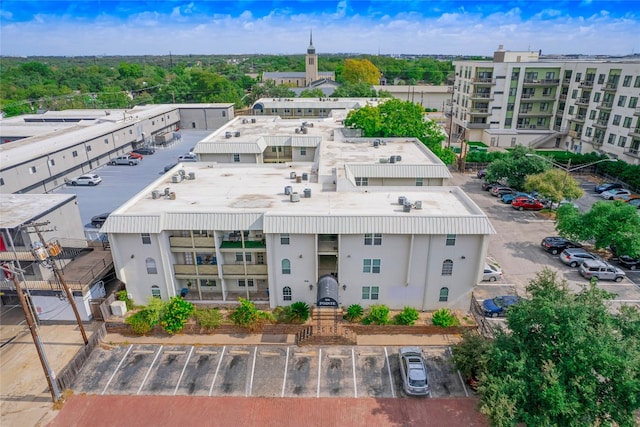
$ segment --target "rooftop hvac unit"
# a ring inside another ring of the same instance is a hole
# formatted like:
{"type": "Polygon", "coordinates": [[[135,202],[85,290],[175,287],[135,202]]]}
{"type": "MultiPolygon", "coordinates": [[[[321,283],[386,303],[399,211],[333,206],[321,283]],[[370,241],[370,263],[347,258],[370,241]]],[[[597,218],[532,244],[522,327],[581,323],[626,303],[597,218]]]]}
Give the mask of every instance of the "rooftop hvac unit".
{"type": "Polygon", "coordinates": [[[293,202],[299,202],[300,200],[300,194],[297,192],[292,192],[290,195],[290,201],[293,202]]]}
{"type": "Polygon", "coordinates": [[[188,177],[189,180],[195,180],[196,176],[195,172],[189,172],[188,177]]]}
{"type": "Polygon", "coordinates": [[[227,131],[226,133],[225,131],[225,138],[227,138],[227,139],[232,137],[232,133],[227,131]]]}
{"type": "Polygon", "coordinates": [[[381,163],[385,163],[385,164],[389,162],[389,158],[385,158],[387,157],[383,158],[380,158],[379,161],[381,163]]]}
{"type": "Polygon", "coordinates": [[[182,178],[182,175],[173,175],[172,177],[172,181],[173,183],[177,183],[181,182],[182,178]]]}
{"type": "Polygon", "coordinates": [[[302,181],[302,177],[300,176],[296,176],[296,183],[301,183],[302,181]]]}
{"type": "Polygon", "coordinates": [[[284,191],[285,195],[289,195],[291,194],[293,190],[292,186],[285,186],[284,191]]]}
{"type": "Polygon", "coordinates": [[[311,198],[311,189],[309,188],[305,188],[304,191],[304,197],[307,198],[311,198]]]}
{"type": "Polygon", "coordinates": [[[155,191],[152,191],[152,199],[159,199],[161,196],[161,192],[157,190],[153,190],[155,191]]]}
{"type": "Polygon", "coordinates": [[[302,175],[302,179],[303,181],[307,181],[308,179],[308,173],[303,173],[302,175]]]}
{"type": "Polygon", "coordinates": [[[410,212],[411,210],[411,203],[407,201],[405,201],[405,203],[403,205],[403,212],[410,212]]]}
{"type": "Polygon", "coordinates": [[[308,128],[305,127],[301,129],[303,134],[307,134],[308,132],[308,128]]]}
{"type": "Polygon", "coordinates": [[[416,201],[415,200],[414,207],[416,209],[422,209],[422,201],[420,200],[416,201]]]}
{"type": "Polygon", "coordinates": [[[402,159],[403,158],[399,155],[394,156],[396,157],[396,162],[400,162],[402,159]]]}
{"type": "Polygon", "coordinates": [[[234,134],[235,137],[240,137],[240,131],[236,131],[234,134]]]}
{"type": "Polygon", "coordinates": [[[251,123],[255,123],[254,124],[256,123],[256,119],[255,118],[251,118],[251,123]]]}
{"type": "Polygon", "coordinates": [[[248,120],[247,119],[243,119],[242,122],[242,124],[247,124],[248,122],[248,120]]]}
{"type": "Polygon", "coordinates": [[[175,200],[176,198],[176,193],[174,192],[170,192],[169,197],[170,200],[175,200]]]}
{"type": "Polygon", "coordinates": [[[170,193],[170,188],[168,187],[164,189],[164,196],[168,197],[170,193]]]}
{"type": "Polygon", "coordinates": [[[378,139],[377,139],[373,141],[373,147],[378,148],[380,144],[380,140],[378,139]]]}
{"type": "Polygon", "coordinates": [[[393,163],[392,164],[396,162],[396,157],[394,156],[390,156],[389,161],[389,163],[393,163]]]}
{"type": "Polygon", "coordinates": [[[291,171],[293,172],[290,172],[290,177],[291,179],[295,179],[297,175],[295,171],[291,171]]]}
{"type": "Polygon", "coordinates": [[[295,133],[298,134],[300,133],[300,128],[295,128],[295,133]]]}
{"type": "Polygon", "coordinates": [[[407,198],[404,196],[399,196],[398,200],[398,204],[402,205],[406,202],[407,198]]]}
{"type": "Polygon", "coordinates": [[[184,169],[180,169],[178,172],[179,175],[183,178],[184,178],[186,173],[184,169]]]}

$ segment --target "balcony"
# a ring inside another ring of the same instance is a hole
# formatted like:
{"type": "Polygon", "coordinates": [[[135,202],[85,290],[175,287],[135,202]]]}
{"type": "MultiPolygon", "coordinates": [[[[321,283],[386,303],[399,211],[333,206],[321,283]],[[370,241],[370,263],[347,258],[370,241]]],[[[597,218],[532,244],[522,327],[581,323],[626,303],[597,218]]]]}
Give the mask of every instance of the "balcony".
{"type": "Polygon", "coordinates": [[[583,105],[588,106],[589,104],[589,98],[580,98],[576,100],[575,104],[578,105],[583,105]]]}
{"type": "Polygon", "coordinates": [[[598,120],[593,123],[594,127],[601,128],[607,128],[608,124],[608,120],[604,120],[600,119],[601,120],[598,120]]]}
{"type": "Polygon", "coordinates": [[[524,86],[551,86],[559,84],[560,80],[558,79],[529,79],[525,78],[523,84],[524,82],[524,86]]]}
{"type": "Polygon", "coordinates": [[[548,110],[549,111],[538,111],[528,110],[526,111],[522,111],[518,113],[519,116],[536,117],[541,117],[552,116],[552,111],[548,110]]]}
{"type": "Polygon", "coordinates": [[[612,108],[612,102],[610,101],[603,101],[605,102],[601,102],[598,106],[597,104],[596,109],[609,110],[613,109],[612,108]]]}
{"type": "Polygon", "coordinates": [[[584,115],[576,115],[570,118],[568,119],[571,121],[584,123],[586,116],[584,115]]]}
{"type": "Polygon", "coordinates": [[[492,100],[493,98],[490,93],[472,93],[471,95],[471,99],[477,99],[492,100]]]}
{"type": "Polygon", "coordinates": [[[546,130],[549,128],[548,127],[543,125],[527,124],[518,124],[516,127],[516,129],[525,130],[538,130],[542,129],[546,130]]]}
{"type": "Polygon", "coordinates": [[[567,97],[567,94],[560,94],[559,99],[561,101],[566,101],[567,97]]]}
{"type": "Polygon", "coordinates": [[[592,88],[594,83],[594,81],[592,80],[585,80],[581,82],[580,81],[579,87],[582,88],[592,88]]]}
{"type": "Polygon", "coordinates": [[[469,114],[473,116],[486,116],[490,115],[490,112],[488,108],[473,108],[469,110],[469,114]]]}
{"type": "Polygon", "coordinates": [[[640,127],[638,127],[636,128],[629,131],[628,135],[634,138],[640,138],[640,127]]]}
{"type": "Polygon", "coordinates": [[[597,146],[602,146],[604,142],[604,135],[597,135],[599,136],[594,136],[594,138],[592,140],[592,145],[597,146]]]}
{"type": "Polygon", "coordinates": [[[244,242],[240,241],[223,241],[220,248],[220,252],[237,252],[239,248],[250,252],[259,251],[264,251],[266,248],[266,244],[264,240],[254,241],[256,240],[245,240],[244,242]]]}
{"type": "Polygon", "coordinates": [[[213,237],[170,237],[170,246],[172,249],[177,248],[198,248],[215,249],[215,242],[213,237]]]}
{"type": "Polygon", "coordinates": [[[571,79],[563,79],[562,81],[562,85],[565,86],[566,86],[570,85],[571,81],[571,79]]]}
{"type": "Polygon", "coordinates": [[[495,85],[495,79],[490,77],[488,78],[474,77],[471,82],[472,84],[477,85],[495,85]]]}
{"type": "Polygon", "coordinates": [[[616,83],[606,83],[603,87],[602,89],[607,92],[616,92],[618,84],[616,83]]]}
{"type": "Polygon", "coordinates": [[[571,130],[568,133],[568,134],[571,138],[575,138],[578,139],[582,137],[582,133],[581,131],[571,130]]]}
{"type": "Polygon", "coordinates": [[[624,154],[633,157],[640,158],[640,149],[638,148],[630,148],[630,149],[624,152],[624,154]]]}
{"type": "Polygon", "coordinates": [[[640,107],[636,108],[633,114],[635,116],[640,116],[640,107]]]}
{"type": "Polygon", "coordinates": [[[472,129],[488,129],[490,126],[490,124],[488,123],[468,123],[467,128],[472,129]]]}
{"type": "Polygon", "coordinates": [[[244,276],[245,274],[251,276],[267,276],[267,265],[255,264],[247,264],[245,273],[245,264],[226,264],[222,266],[222,271],[224,276],[244,276]]]}
{"type": "Polygon", "coordinates": [[[186,264],[173,264],[174,271],[177,278],[185,278],[177,276],[194,276],[198,275],[209,276],[218,276],[218,265],[210,265],[204,264],[200,265],[186,264]]]}

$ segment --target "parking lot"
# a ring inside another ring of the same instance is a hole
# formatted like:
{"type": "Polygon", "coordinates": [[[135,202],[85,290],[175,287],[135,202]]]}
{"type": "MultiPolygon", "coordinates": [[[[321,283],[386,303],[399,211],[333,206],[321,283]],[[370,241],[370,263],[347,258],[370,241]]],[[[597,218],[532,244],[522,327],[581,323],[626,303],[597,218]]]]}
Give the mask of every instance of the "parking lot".
{"type": "MultiPolygon", "coordinates": [[[[101,347],[95,350],[77,377],[73,389],[76,394],[82,393],[101,395],[155,395],[277,397],[350,397],[395,398],[404,397],[397,347],[360,346],[302,347],[278,346],[168,346],[144,344],[133,344],[128,346],[101,347]]],[[[462,397],[470,394],[457,371],[452,368],[449,359],[451,350],[446,347],[423,347],[432,397],[462,397]]]]}
{"type": "MultiPolygon", "coordinates": [[[[578,269],[569,267],[560,262],[558,255],[553,255],[541,249],[540,243],[545,236],[557,235],[554,222],[536,212],[515,210],[510,205],[501,203],[498,198],[481,189],[481,180],[470,174],[454,174],[451,184],[461,186],[468,194],[485,212],[498,232],[490,237],[488,253],[496,261],[504,272],[503,279],[496,282],[483,282],[476,287],[473,294],[480,300],[500,295],[515,294],[524,295],[526,286],[536,273],[547,267],[557,272],[560,278],[566,280],[571,289],[578,291],[589,282],[579,274],[578,269]]],[[[616,295],[613,305],[624,304],[640,304],[640,272],[623,269],[628,277],[620,283],[605,281],[599,281],[599,286],[616,295]]],[[[580,177],[579,181],[586,195],[575,202],[581,211],[586,211],[597,201],[602,200],[593,190],[596,183],[587,177],[580,177]]]]}

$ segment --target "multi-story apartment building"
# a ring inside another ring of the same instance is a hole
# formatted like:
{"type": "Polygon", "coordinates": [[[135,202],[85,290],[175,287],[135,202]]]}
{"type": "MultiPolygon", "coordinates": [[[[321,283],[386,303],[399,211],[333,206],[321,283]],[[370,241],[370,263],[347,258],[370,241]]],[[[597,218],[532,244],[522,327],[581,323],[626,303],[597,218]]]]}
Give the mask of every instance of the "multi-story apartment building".
{"type": "Polygon", "coordinates": [[[253,120],[235,120],[195,146],[200,162],[179,165],[111,214],[101,231],[109,234],[117,274],[137,302],[143,303],[150,296],[166,298],[182,294],[195,301],[235,301],[239,296],[268,301],[272,307],[298,301],[321,305],[384,303],[394,308],[410,306],[425,310],[445,306],[467,309],[471,291],[481,277],[489,236],[495,232],[484,212],[459,188],[442,186],[450,175],[445,165],[416,139],[372,139],[356,137],[333,118],[306,122],[261,116],[253,120]],[[245,162],[240,161],[243,150],[256,152],[245,162]],[[311,145],[296,138],[311,137],[315,142],[311,145]],[[309,157],[299,153],[308,148],[309,157]]]}
{"type": "Polygon", "coordinates": [[[598,151],[636,165],[640,160],[640,63],[638,59],[613,58],[604,60],[543,59],[538,52],[506,52],[501,46],[494,54],[493,61],[455,61],[455,79],[452,97],[452,128],[453,140],[462,139],[480,141],[495,147],[507,147],[521,144],[536,148],[558,148],[578,152],[598,151]]]}

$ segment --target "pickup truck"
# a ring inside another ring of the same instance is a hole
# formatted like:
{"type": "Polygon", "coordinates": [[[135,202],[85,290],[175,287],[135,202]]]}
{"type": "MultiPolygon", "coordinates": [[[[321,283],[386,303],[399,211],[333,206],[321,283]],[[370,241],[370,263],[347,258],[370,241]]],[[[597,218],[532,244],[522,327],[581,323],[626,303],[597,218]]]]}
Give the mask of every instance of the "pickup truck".
{"type": "Polygon", "coordinates": [[[131,166],[139,164],[140,160],[131,156],[127,155],[124,155],[116,157],[109,162],[110,165],[129,165],[131,166]]]}

